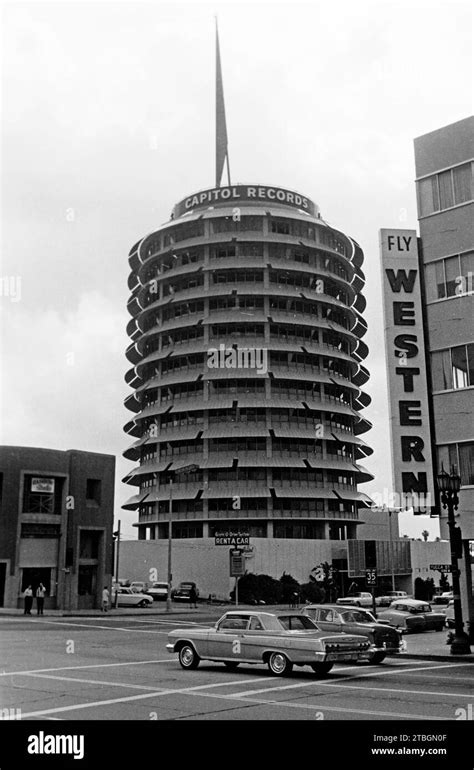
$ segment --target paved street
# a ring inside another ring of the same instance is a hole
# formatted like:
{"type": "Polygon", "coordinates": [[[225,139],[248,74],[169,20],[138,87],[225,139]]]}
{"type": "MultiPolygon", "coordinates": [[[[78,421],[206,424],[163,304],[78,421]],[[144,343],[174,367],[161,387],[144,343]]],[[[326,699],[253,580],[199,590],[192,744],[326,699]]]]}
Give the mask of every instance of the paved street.
{"type": "Polygon", "coordinates": [[[202,663],[196,671],[182,671],[175,656],[169,655],[165,647],[168,630],[192,623],[208,625],[223,613],[218,608],[170,617],[163,615],[72,617],[4,617],[0,619],[1,638],[0,701],[2,708],[21,709],[21,719],[128,720],[238,720],[317,720],[381,720],[458,719],[459,709],[467,709],[474,701],[474,666],[466,660],[418,660],[401,657],[387,659],[382,665],[352,664],[335,666],[327,678],[317,679],[309,668],[297,669],[287,678],[272,678],[266,667],[242,665],[237,672],[229,672],[221,664],[202,663]]]}

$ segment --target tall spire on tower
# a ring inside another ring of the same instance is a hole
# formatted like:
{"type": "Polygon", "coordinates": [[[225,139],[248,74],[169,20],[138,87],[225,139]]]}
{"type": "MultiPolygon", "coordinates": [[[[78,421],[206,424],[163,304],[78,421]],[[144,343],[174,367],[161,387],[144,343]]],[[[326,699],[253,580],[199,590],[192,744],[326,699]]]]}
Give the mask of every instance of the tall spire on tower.
{"type": "Polygon", "coordinates": [[[228,151],[228,143],[226,122],[224,96],[220,55],[219,40],[217,18],[216,16],[216,187],[222,186],[221,184],[225,161],[227,161],[227,173],[229,186],[231,182],[228,151]]]}

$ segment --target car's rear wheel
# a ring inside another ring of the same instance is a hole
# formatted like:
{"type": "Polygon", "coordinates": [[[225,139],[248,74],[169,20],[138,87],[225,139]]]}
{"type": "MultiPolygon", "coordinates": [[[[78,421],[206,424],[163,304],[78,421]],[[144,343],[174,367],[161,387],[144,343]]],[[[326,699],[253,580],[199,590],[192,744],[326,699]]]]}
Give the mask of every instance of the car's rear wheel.
{"type": "Polygon", "coordinates": [[[269,655],[268,661],[268,667],[271,673],[276,676],[283,676],[288,674],[292,672],[293,665],[289,659],[282,653],[278,652],[274,652],[269,655]]]}
{"type": "Polygon", "coordinates": [[[185,644],[181,646],[178,654],[179,664],[185,669],[196,669],[200,662],[200,658],[191,644],[185,644]]]}
{"type": "Polygon", "coordinates": [[[374,652],[369,658],[369,663],[374,664],[380,664],[385,659],[386,655],[386,653],[380,652],[374,652]]]}
{"type": "Polygon", "coordinates": [[[319,663],[311,664],[311,668],[312,668],[314,672],[320,676],[326,675],[333,667],[334,663],[330,662],[319,663]]]}
{"type": "Polygon", "coordinates": [[[226,668],[233,671],[234,670],[236,670],[239,665],[239,662],[227,661],[225,661],[224,664],[226,668]]]}
{"type": "Polygon", "coordinates": [[[444,629],[444,624],[440,624],[436,626],[435,630],[438,632],[443,631],[444,629]]]}

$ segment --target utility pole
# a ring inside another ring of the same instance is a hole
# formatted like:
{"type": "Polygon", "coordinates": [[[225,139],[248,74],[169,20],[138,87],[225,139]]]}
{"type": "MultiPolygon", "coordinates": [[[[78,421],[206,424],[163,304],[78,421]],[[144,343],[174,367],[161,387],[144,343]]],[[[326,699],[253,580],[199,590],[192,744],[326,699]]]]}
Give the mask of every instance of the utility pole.
{"type": "Polygon", "coordinates": [[[114,608],[117,608],[118,604],[118,596],[119,590],[118,586],[119,582],[119,560],[120,540],[121,522],[119,519],[118,524],[118,529],[113,533],[117,538],[117,544],[116,567],[115,573],[116,583],[116,588],[114,600],[114,608]]]}
{"type": "Polygon", "coordinates": [[[169,525],[168,534],[168,567],[167,571],[168,575],[168,587],[166,605],[166,611],[171,613],[172,607],[171,597],[172,571],[172,511],[173,505],[172,496],[173,482],[172,477],[170,474],[169,487],[169,525]]]}

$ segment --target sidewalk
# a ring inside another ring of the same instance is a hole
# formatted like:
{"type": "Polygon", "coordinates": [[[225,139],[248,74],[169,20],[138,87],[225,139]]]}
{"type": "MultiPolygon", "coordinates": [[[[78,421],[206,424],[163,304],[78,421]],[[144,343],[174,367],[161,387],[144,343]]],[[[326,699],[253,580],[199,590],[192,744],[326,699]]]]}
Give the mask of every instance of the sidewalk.
{"type": "MultiPolygon", "coordinates": [[[[173,605],[171,612],[167,612],[165,602],[158,602],[151,608],[114,608],[105,613],[100,610],[77,610],[73,611],[53,610],[46,610],[43,618],[52,617],[100,617],[105,618],[146,616],[147,617],[165,616],[170,619],[179,615],[214,616],[216,619],[227,611],[236,609],[235,604],[227,604],[223,605],[202,603],[196,608],[191,609],[187,603],[173,605]]],[[[451,655],[450,647],[446,642],[448,630],[441,632],[432,631],[415,634],[408,634],[403,637],[407,646],[407,651],[401,654],[399,658],[453,662],[460,661],[474,663],[474,643],[471,644],[472,653],[468,655],[451,655]]],[[[284,610],[289,608],[283,605],[254,607],[254,605],[239,605],[237,609],[258,609],[264,611],[284,610]]],[[[0,608],[0,618],[9,616],[24,617],[22,608],[0,608]]],[[[38,617],[33,609],[31,618],[38,617]]]]}

